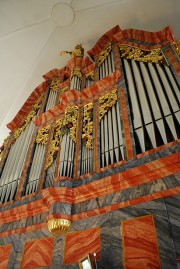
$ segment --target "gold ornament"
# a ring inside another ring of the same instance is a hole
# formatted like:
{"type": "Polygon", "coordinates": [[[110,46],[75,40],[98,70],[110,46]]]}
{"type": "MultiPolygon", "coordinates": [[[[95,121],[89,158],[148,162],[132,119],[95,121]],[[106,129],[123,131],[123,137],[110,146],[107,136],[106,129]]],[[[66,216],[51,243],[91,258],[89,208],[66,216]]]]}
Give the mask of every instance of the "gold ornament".
{"type": "Polygon", "coordinates": [[[50,86],[50,90],[52,90],[58,92],[59,90],[60,82],[61,84],[60,80],[55,79],[51,81],[50,86]]]}
{"type": "Polygon", "coordinates": [[[173,46],[176,52],[178,57],[180,58],[180,40],[177,40],[173,42],[173,46]]]}
{"type": "Polygon", "coordinates": [[[101,65],[108,56],[112,48],[111,43],[108,43],[103,51],[100,52],[98,60],[99,64],[99,67],[101,65]]]}
{"type": "Polygon", "coordinates": [[[58,152],[60,146],[62,141],[61,129],[63,121],[63,119],[59,119],[61,120],[56,121],[54,128],[54,133],[53,138],[50,144],[48,156],[48,159],[46,169],[50,167],[52,165],[54,158],[55,153],[58,152]]]}
{"type": "Polygon", "coordinates": [[[63,88],[60,90],[61,95],[62,94],[67,91],[69,90],[69,86],[67,86],[63,88]]]}
{"type": "Polygon", "coordinates": [[[82,80],[82,76],[81,69],[80,68],[76,68],[72,71],[71,78],[74,76],[78,76],[77,77],[82,80]]]}
{"type": "Polygon", "coordinates": [[[42,128],[38,130],[38,133],[36,137],[36,143],[44,145],[46,145],[47,141],[48,141],[50,126],[48,126],[43,128],[42,128]]]}
{"type": "MultiPolygon", "coordinates": [[[[77,106],[68,106],[65,110],[65,114],[63,118],[55,122],[54,129],[54,133],[53,138],[50,144],[48,158],[46,169],[50,167],[53,162],[55,153],[59,150],[62,140],[64,134],[68,134],[76,144],[76,132],[77,124],[78,112],[79,110],[77,106]]],[[[40,131],[38,140],[40,144],[43,141],[45,143],[47,142],[48,136],[47,131],[49,130],[44,130],[44,128],[39,130],[40,131]]]]}
{"type": "Polygon", "coordinates": [[[86,147],[92,149],[93,147],[92,143],[93,127],[93,103],[90,103],[86,105],[85,104],[84,109],[83,122],[82,135],[82,139],[86,147]]]}
{"type": "Polygon", "coordinates": [[[48,227],[49,231],[53,234],[58,235],[65,233],[69,228],[71,224],[71,221],[64,219],[52,219],[48,221],[48,227]]]}
{"type": "Polygon", "coordinates": [[[60,55],[70,54],[72,58],[74,57],[78,57],[82,58],[84,55],[84,50],[82,46],[82,44],[78,44],[80,45],[76,45],[74,50],[72,51],[62,51],[61,50],[60,55]]]}
{"type": "Polygon", "coordinates": [[[161,48],[154,49],[150,50],[144,50],[137,47],[132,46],[124,44],[123,44],[121,45],[120,46],[121,56],[126,58],[128,59],[132,59],[138,61],[146,62],[159,63],[165,62],[165,60],[161,50],[161,48]]]}
{"type": "Polygon", "coordinates": [[[44,95],[42,95],[34,105],[33,105],[31,110],[24,121],[24,124],[20,127],[16,129],[13,135],[13,142],[15,142],[15,141],[26,128],[29,123],[37,113],[37,110],[40,108],[42,99],[44,95]]]}
{"type": "Polygon", "coordinates": [[[117,101],[117,95],[116,90],[113,90],[109,93],[108,93],[103,96],[99,98],[99,120],[101,120],[107,112],[111,106],[112,107],[117,101]]]}
{"type": "Polygon", "coordinates": [[[3,144],[0,148],[0,161],[2,159],[4,152],[5,149],[9,141],[10,137],[10,135],[9,135],[4,139],[3,144]]]}
{"type": "Polygon", "coordinates": [[[62,134],[68,133],[69,137],[71,137],[74,142],[76,143],[76,135],[77,121],[79,108],[76,106],[68,106],[65,110],[65,116],[63,120],[63,127],[61,129],[62,134]]]}
{"type": "Polygon", "coordinates": [[[89,73],[85,74],[86,79],[93,80],[94,82],[94,78],[95,74],[94,70],[90,71],[89,73]]]}

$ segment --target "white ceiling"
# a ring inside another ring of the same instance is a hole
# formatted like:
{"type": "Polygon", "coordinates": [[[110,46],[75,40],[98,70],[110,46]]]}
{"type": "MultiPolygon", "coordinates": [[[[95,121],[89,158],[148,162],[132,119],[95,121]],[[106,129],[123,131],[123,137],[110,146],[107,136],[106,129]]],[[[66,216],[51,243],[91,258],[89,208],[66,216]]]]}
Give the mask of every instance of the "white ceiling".
{"type": "Polygon", "coordinates": [[[0,115],[0,146],[9,132],[5,125],[12,120],[30,94],[43,80],[42,75],[54,68],[62,68],[69,59],[69,56],[59,56],[60,50],[72,50],[76,44],[82,43],[85,51],[89,50],[102,35],[117,24],[123,29],[131,28],[152,31],[158,31],[170,24],[177,39],[180,39],[180,24],[178,20],[180,16],[180,0],[59,0],[0,0],[0,103],[1,112],[0,115]]]}

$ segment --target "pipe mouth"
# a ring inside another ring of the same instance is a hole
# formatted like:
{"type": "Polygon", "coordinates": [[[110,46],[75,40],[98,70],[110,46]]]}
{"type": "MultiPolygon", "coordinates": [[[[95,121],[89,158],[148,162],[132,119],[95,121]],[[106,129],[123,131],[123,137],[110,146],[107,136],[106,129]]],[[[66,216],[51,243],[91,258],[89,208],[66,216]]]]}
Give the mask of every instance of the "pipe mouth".
{"type": "Polygon", "coordinates": [[[64,27],[70,26],[73,22],[75,18],[75,13],[72,7],[69,5],[65,3],[59,3],[54,6],[53,7],[51,13],[51,17],[55,24],[59,26],[64,27]]]}

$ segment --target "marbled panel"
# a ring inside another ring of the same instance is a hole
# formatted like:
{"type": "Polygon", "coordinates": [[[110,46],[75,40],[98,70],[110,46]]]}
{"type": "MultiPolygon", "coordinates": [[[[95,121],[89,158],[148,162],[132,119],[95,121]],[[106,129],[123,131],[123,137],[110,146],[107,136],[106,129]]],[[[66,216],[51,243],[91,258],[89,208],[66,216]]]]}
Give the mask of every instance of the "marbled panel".
{"type": "Polygon", "coordinates": [[[44,213],[33,216],[30,216],[27,218],[19,220],[6,223],[0,225],[0,233],[1,233],[14,230],[23,228],[34,225],[42,223],[46,221],[46,216],[47,218],[48,213],[44,213]]]}
{"type": "Polygon", "coordinates": [[[100,228],[96,227],[98,228],[92,228],[87,230],[76,232],[68,233],[66,236],[65,246],[64,251],[64,264],[70,264],[77,263],[79,259],[83,258],[86,254],[90,254],[97,253],[97,257],[99,258],[100,250],[100,228]]]}
{"type": "Polygon", "coordinates": [[[115,175],[116,174],[121,173],[124,171],[129,170],[136,167],[138,168],[141,165],[147,164],[153,161],[158,160],[165,157],[170,156],[173,154],[180,152],[180,146],[179,141],[174,141],[170,143],[157,148],[138,155],[133,159],[126,161],[124,161],[119,164],[113,164],[111,168],[111,166],[99,169],[98,173],[94,173],[91,175],[87,177],[81,177],[81,180],[77,180],[73,182],[73,186],[74,188],[100,179],[115,175]]]}
{"type": "Polygon", "coordinates": [[[172,237],[174,242],[174,246],[176,253],[176,258],[180,258],[180,238],[179,234],[180,228],[180,195],[175,196],[169,197],[165,199],[165,205],[167,209],[167,218],[171,229],[172,237]]]}
{"type": "Polygon", "coordinates": [[[180,185],[180,180],[179,173],[173,175],[166,177],[162,179],[158,179],[155,181],[144,184],[130,188],[122,189],[121,191],[117,191],[107,195],[101,196],[100,195],[93,199],[72,205],[72,213],[75,214],[79,214],[79,213],[97,209],[110,205],[116,204],[125,201],[129,201],[135,198],[142,197],[139,201],[139,203],[143,203],[143,197],[150,194],[154,195],[154,199],[155,198],[155,194],[161,191],[176,187],[180,185]]]}
{"type": "Polygon", "coordinates": [[[156,234],[154,225],[153,216],[151,215],[141,217],[128,220],[122,222],[122,230],[124,258],[124,265],[126,269],[137,269],[141,268],[145,269],[147,268],[160,269],[160,265],[158,249],[157,244],[156,234]]]}
{"type": "Polygon", "coordinates": [[[8,263],[10,254],[12,247],[12,245],[8,245],[4,246],[0,246],[0,267],[1,269],[5,269],[8,268],[8,263]]]}
{"type": "Polygon", "coordinates": [[[38,240],[35,240],[28,242],[25,243],[24,251],[21,264],[21,268],[24,269],[32,268],[37,267],[41,267],[50,266],[51,264],[52,255],[52,251],[54,243],[54,238],[52,237],[50,238],[46,238],[38,240]]]}

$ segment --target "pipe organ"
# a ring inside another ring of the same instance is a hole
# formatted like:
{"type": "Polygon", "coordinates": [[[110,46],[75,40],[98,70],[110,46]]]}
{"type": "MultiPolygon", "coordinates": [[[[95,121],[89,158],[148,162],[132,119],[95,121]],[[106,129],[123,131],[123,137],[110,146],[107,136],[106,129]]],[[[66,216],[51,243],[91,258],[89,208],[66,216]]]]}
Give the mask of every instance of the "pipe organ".
{"type": "MultiPolygon", "coordinates": [[[[94,172],[95,162],[99,158],[98,165],[100,169],[127,159],[127,151],[124,134],[125,126],[123,120],[123,114],[118,90],[120,81],[124,78],[124,89],[127,93],[127,108],[130,112],[129,117],[132,122],[132,143],[135,147],[134,154],[139,154],[166,144],[179,138],[179,121],[180,117],[179,102],[179,86],[177,78],[169,65],[167,59],[160,48],[148,50],[126,44],[106,41],[102,50],[95,56],[95,65],[90,61],[83,62],[83,48],[78,45],[68,65],[58,74],[48,77],[47,82],[47,94],[42,97],[39,106],[45,106],[42,112],[36,118],[49,117],[49,110],[62,119],[61,126],[56,132],[56,137],[54,141],[56,150],[51,156],[52,160],[51,164],[43,170],[46,156],[49,149],[48,142],[53,146],[49,138],[50,129],[55,130],[52,124],[48,126],[36,128],[32,120],[23,127],[23,131],[15,141],[11,138],[10,150],[4,158],[4,165],[1,172],[0,188],[1,194],[1,204],[15,199],[20,180],[23,180],[23,188],[20,193],[25,196],[37,192],[39,188],[47,188],[53,185],[54,177],[66,177],[73,178],[94,172]],[[119,48],[119,60],[122,78],[117,79],[111,78],[117,76],[119,68],[115,60],[115,47],[119,48]],[[98,119],[94,119],[94,102],[98,102],[99,108],[98,119]],[[24,179],[21,179],[26,157],[29,161],[24,179]],[[82,123],[77,124],[79,109],[83,109],[82,123]],[[75,156],[78,156],[78,172],[74,175],[75,156]],[[34,136],[36,137],[32,143],[28,159],[27,154],[30,143],[34,136]],[[96,159],[94,155],[95,140],[98,154],[96,159]],[[78,142],[75,134],[81,131],[81,137],[78,142]],[[71,103],[68,107],[68,92],[72,92],[69,102],[71,103]],[[95,87],[98,89],[96,93],[92,91],[95,87]],[[98,131],[94,132],[95,123],[98,131]],[[75,155],[78,148],[79,154],[75,155]],[[81,146],[76,147],[77,142],[81,146]],[[65,116],[59,115],[64,112],[65,116]],[[88,99],[93,101],[88,103],[88,99]],[[58,106],[62,107],[58,111],[58,106]]],[[[19,129],[15,129],[13,136],[15,136],[19,129]]]]}
{"type": "MultiPolygon", "coordinates": [[[[15,227],[12,233],[25,233],[37,228],[36,234],[47,226],[51,233],[58,235],[66,231],[71,225],[74,238],[78,229],[83,229],[78,232],[86,233],[83,227],[89,227],[88,237],[89,245],[81,240],[83,256],[96,250],[100,252],[100,239],[99,228],[107,223],[112,222],[107,228],[101,231],[103,235],[107,239],[106,229],[110,239],[107,245],[121,242],[112,239],[115,234],[119,234],[119,228],[111,234],[110,226],[112,230],[122,222],[121,232],[123,247],[127,253],[126,238],[133,236],[128,227],[135,229],[147,221],[151,231],[155,235],[153,213],[157,222],[161,215],[154,210],[158,198],[157,210],[168,210],[168,197],[173,198],[178,192],[178,147],[180,135],[180,101],[179,42],[175,41],[169,27],[157,33],[151,33],[132,29],[122,30],[116,26],[101,37],[94,47],[88,51],[88,56],[84,57],[84,49],[78,44],[72,52],[65,51],[60,54],[69,53],[71,57],[64,68],[51,70],[43,76],[45,81],[34,90],[16,116],[8,125],[11,131],[0,150],[0,234],[5,232],[3,223],[10,223],[11,227],[15,227]],[[89,218],[99,215],[92,224],[97,223],[98,228],[92,228],[89,218]],[[134,216],[137,227],[125,220],[134,216]],[[126,214],[127,207],[132,207],[131,213],[126,214]],[[101,213],[107,216],[108,220],[101,219],[101,213]],[[143,209],[141,213],[140,203],[143,203],[143,209]],[[142,218],[145,211],[149,215],[142,218]]],[[[73,249],[78,247],[74,239],[68,244],[69,233],[65,238],[66,244],[60,249],[64,249],[64,264],[78,263],[74,259],[78,251],[72,255],[73,249]]],[[[118,268],[112,266],[112,262],[106,267],[106,263],[97,259],[104,259],[104,252],[96,258],[101,268],[118,268]]],[[[157,241],[153,234],[152,243],[157,246],[157,241]]],[[[171,220],[171,213],[168,220],[164,220],[166,226],[171,220]]],[[[159,262],[158,252],[153,255],[159,262]]],[[[152,254],[148,259],[148,264],[152,262],[152,254]]],[[[158,240],[166,235],[158,234],[158,240]]],[[[119,253],[114,245],[113,250],[119,253]]],[[[102,241],[102,249],[106,247],[102,241]]],[[[56,264],[54,268],[61,266],[56,264]]],[[[137,237],[141,234],[139,230],[137,237]]]]}

